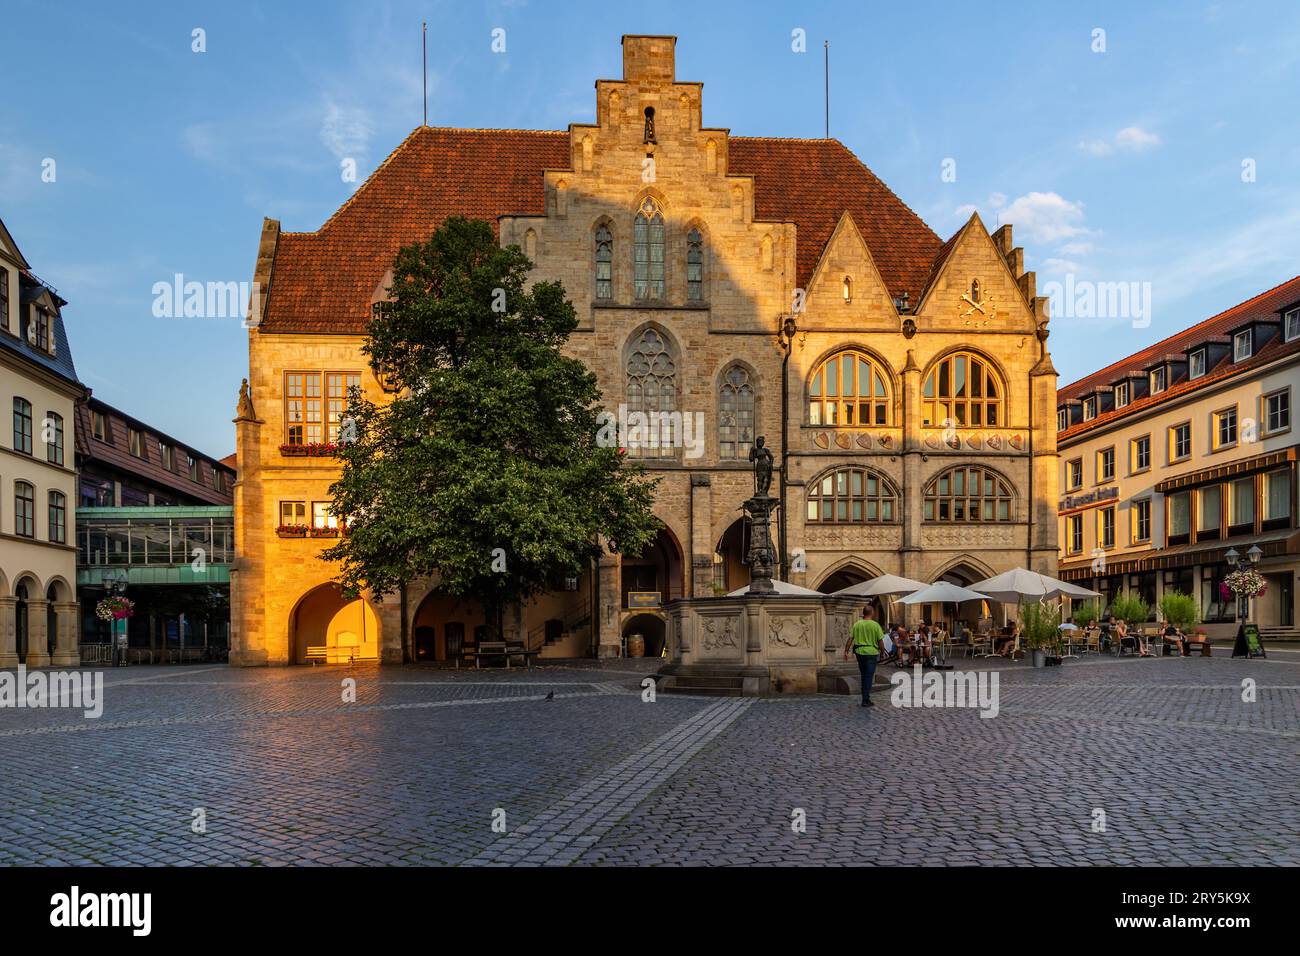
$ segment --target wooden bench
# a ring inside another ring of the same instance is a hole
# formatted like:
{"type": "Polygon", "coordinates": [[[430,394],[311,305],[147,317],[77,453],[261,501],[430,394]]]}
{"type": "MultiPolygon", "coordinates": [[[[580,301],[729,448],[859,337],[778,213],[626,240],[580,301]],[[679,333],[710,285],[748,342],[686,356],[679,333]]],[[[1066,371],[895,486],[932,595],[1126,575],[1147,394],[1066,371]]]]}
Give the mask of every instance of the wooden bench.
{"type": "Polygon", "coordinates": [[[1188,651],[1188,656],[1191,656],[1193,651],[1199,647],[1201,657],[1211,657],[1211,640],[1206,636],[1202,635],[1200,636],[1190,636],[1186,638],[1188,651]]]}
{"type": "Polygon", "coordinates": [[[485,641],[478,644],[474,653],[476,669],[480,668],[481,664],[484,660],[503,660],[507,669],[511,667],[512,658],[523,657],[526,667],[531,666],[531,658],[535,658],[539,654],[539,650],[529,650],[521,643],[516,643],[500,641],[485,641]]]}
{"type": "Polygon", "coordinates": [[[305,660],[315,666],[316,663],[327,661],[328,648],[325,646],[310,646],[306,648],[305,660]]]}

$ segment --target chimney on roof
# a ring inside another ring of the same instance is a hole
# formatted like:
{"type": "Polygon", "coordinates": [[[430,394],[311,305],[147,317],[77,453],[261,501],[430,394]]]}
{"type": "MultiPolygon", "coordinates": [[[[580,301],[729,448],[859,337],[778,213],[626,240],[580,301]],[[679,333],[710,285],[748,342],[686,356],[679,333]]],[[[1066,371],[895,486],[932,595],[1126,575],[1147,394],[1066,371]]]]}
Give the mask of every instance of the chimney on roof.
{"type": "Polygon", "coordinates": [[[625,35],[622,39],[623,51],[623,80],[628,81],[646,81],[654,83],[672,83],[675,78],[675,49],[676,37],[666,36],[625,35]]]}

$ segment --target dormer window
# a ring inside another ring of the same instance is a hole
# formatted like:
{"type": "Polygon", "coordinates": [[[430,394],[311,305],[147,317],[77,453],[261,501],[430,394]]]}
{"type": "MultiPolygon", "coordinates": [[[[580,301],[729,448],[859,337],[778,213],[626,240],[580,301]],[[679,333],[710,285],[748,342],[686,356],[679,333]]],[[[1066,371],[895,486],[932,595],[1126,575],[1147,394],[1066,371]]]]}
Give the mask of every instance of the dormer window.
{"type": "Polygon", "coordinates": [[[1082,406],[1082,416],[1084,421],[1089,421],[1096,417],[1097,401],[1096,397],[1091,397],[1084,400],[1082,406]]]}
{"type": "Polygon", "coordinates": [[[1199,349],[1189,354],[1189,379],[1195,379],[1203,376],[1206,372],[1206,353],[1205,349],[1199,349]]]}
{"type": "Polygon", "coordinates": [[[1114,386],[1114,403],[1116,409],[1123,408],[1129,404],[1130,385],[1127,381],[1114,386]]]}
{"type": "Polygon", "coordinates": [[[1233,338],[1233,350],[1234,362],[1238,362],[1243,361],[1251,357],[1253,350],[1253,345],[1252,330],[1248,328],[1235,334],[1233,338]]]}
{"type": "Polygon", "coordinates": [[[1067,429],[1069,425],[1069,415],[1068,408],[1060,408],[1058,411],[1058,431],[1063,431],[1067,429]]]}
{"type": "Polygon", "coordinates": [[[1150,390],[1153,395],[1165,391],[1167,384],[1167,370],[1165,366],[1160,367],[1150,371],[1150,390]]]}
{"type": "Polygon", "coordinates": [[[1288,342],[1300,338],[1300,308],[1296,308],[1285,313],[1283,323],[1283,330],[1284,340],[1288,342]]]}

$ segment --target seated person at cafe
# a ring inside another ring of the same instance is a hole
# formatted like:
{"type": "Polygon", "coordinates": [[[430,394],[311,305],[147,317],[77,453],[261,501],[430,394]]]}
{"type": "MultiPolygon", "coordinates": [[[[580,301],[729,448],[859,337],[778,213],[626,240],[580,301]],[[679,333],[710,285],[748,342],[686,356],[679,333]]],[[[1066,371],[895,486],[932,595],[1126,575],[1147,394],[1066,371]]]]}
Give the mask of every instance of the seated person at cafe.
{"type": "Polygon", "coordinates": [[[1015,622],[1009,627],[1004,635],[994,639],[994,656],[1008,656],[1015,651],[1020,634],[1019,622],[1015,622]]]}
{"type": "Polygon", "coordinates": [[[1163,641],[1164,645],[1173,644],[1179,648],[1180,655],[1184,657],[1188,656],[1188,640],[1178,628],[1170,622],[1167,622],[1163,632],[1163,641]]]}

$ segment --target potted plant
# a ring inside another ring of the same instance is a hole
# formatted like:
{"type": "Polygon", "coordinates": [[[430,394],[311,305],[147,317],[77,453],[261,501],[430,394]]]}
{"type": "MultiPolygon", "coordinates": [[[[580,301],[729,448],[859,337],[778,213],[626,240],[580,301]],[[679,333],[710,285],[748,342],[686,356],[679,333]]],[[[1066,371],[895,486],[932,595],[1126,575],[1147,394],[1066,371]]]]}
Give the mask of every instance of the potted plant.
{"type": "Polygon", "coordinates": [[[1034,668],[1046,666],[1049,649],[1057,649],[1060,637],[1059,628],[1062,616],[1060,605],[1050,606],[1037,602],[1020,605],[1018,616],[1020,625],[1022,642],[1030,651],[1031,661],[1034,668]]]}
{"type": "Polygon", "coordinates": [[[1094,599],[1081,604],[1077,604],[1072,608],[1071,617],[1072,622],[1081,628],[1086,627],[1091,622],[1098,622],[1102,620],[1102,610],[1100,604],[1094,599]]]}
{"type": "Polygon", "coordinates": [[[1200,614],[1197,602],[1191,595],[1176,590],[1172,590],[1165,593],[1160,602],[1160,609],[1162,616],[1166,622],[1173,625],[1185,633],[1200,622],[1200,614]]]}

